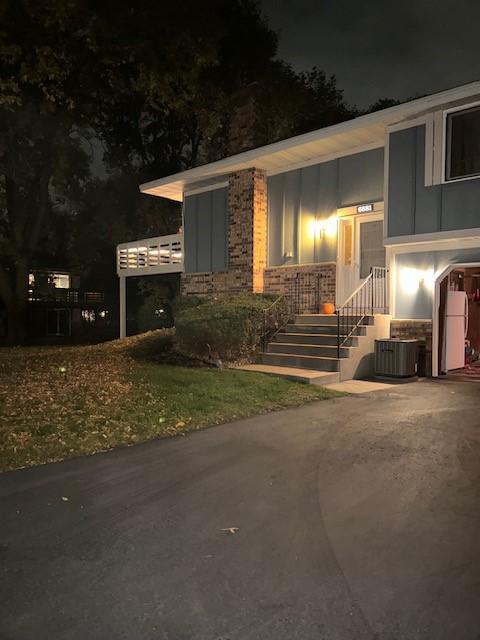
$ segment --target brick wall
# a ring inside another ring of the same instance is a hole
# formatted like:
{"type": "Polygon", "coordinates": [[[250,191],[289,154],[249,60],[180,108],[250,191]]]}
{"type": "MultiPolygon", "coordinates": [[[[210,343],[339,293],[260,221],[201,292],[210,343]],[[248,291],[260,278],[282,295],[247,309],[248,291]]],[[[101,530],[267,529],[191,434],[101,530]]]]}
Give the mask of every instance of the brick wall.
{"type": "Polygon", "coordinates": [[[420,375],[432,376],[432,320],[400,320],[392,319],[390,329],[390,334],[392,338],[409,339],[418,339],[420,346],[420,354],[419,363],[420,375]]]}
{"type": "Polygon", "coordinates": [[[228,270],[219,272],[189,273],[182,274],[182,294],[201,295],[216,293],[263,292],[263,275],[267,258],[267,186],[265,172],[252,168],[232,174],[229,178],[228,201],[229,222],[228,235],[228,270]]]}
{"type": "Polygon", "coordinates": [[[320,303],[335,301],[336,263],[291,266],[267,268],[267,184],[265,172],[252,168],[232,174],[229,178],[228,203],[229,226],[228,231],[228,270],[217,272],[187,273],[182,274],[182,293],[189,295],[204,295],[218,293],[260,292],[283,294],[293,296],[296,278],[298,273],[312,276],[311,281],[306,277],[302,282],[305,298],[309,298],[309,288],[316,291],[318,281],[320,303]],[[315,273],[320,276],[319,280],[314,279],[315,273]]]}
{"type": "Polygon", "coordinates": [[[267,266],[267,233],[268,211],[268,205],[267,182],[265,174],[257,171],[253,174],[254,189],[253,200],[253,236],[252,240],[253,244],[252,251],[253,255],[252,274],[252,284],[253,292],[260,293],[264,291],[264,273],[267,266]]]}
{"type": "Polygon", "coordinates": [[[304,292],[305,303],[311,300],[311,294],[315,293],[318,282],[319,300],[320,305],[327,302],[335,303],[336,283],[336,267],[335,263],[329,263],[327,264],[295,265],[280,267],[267,268],[264,273],[264,291],[267,293],[273,293],[281,295],[285,295],[292,298],[295,294],[295,285],[297,278],[300,273],[301,283],[300,289],[304,292]],[[319,280],[315,279],[318,274],[319,280]],[[301,275],[306,275],[303,279],[301,275]]]}

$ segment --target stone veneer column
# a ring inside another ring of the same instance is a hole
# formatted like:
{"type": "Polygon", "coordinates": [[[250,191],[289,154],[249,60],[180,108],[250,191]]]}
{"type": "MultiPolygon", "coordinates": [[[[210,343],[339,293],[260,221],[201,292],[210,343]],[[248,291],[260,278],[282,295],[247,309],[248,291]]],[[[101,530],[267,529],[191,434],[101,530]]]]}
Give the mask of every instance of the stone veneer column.
{"type": "Polygon", "coordinates": [[[255,168],[250,168],[230,175],[228,195],[229,219],[228,250],[228,270],[241,272],[243,283],[247,290],[258,293],[263,292],[264,284],[264,271],[267,265],[267,185],[265,172],[255,168]]]}

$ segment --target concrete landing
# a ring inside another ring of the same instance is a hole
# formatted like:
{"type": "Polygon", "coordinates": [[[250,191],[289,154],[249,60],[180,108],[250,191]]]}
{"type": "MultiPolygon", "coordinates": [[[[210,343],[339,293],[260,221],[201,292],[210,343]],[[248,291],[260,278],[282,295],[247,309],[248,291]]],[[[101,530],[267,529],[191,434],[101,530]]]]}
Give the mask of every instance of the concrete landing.
{"type": "Polygon", "coordinates": [[[327,388],[338,391],[354,394],[361,394],[375,391],[388,390],[394,387],[403,386],[400,384],[390,383],[386,383],[374,381],[360,380],[353,379],[340,382],[328,384],[325,385],[327,388]]]}
{"type": "Polygon", "coordinates": [[[328,384],[339,383],[340,375],[338,372],[332,372],[307,369],[260,364],[250,364],[234,367],[245,371],[250,371],[274,375],[294,381],[309,384],[314,384],[324,386],[328,384]]]}

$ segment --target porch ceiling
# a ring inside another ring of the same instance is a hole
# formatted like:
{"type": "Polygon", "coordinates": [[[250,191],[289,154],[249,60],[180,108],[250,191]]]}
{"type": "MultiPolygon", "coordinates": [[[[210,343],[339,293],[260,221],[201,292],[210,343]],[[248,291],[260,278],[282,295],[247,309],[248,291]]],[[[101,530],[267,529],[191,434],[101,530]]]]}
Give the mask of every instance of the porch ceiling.
{"type": "Polygon", "coordinates": [[[452,101],[480,93],[480,82],[475,82],[360,117],[338,124],[245,152],[208,164],[140,185],[141,192],[182,202],[184,190],[202,187],[226,180],[230,173],[250,167],[256,167],[271,173],[287,170],[297,164],[319,161],[332,155],[349,154],[366,147],[384,146],[386,127],[452,101]]]}

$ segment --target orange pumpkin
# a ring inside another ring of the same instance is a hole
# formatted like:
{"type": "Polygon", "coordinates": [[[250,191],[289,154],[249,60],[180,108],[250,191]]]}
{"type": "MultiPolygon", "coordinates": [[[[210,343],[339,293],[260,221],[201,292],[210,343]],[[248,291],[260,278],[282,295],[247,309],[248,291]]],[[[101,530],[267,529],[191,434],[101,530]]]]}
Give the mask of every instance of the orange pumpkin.
{"type": "Polygon", "coordinates": [[[324,314],[331,315],[335,313],[335,306],[333,303],[327,302],[328,303],[323,303],[322,308],[322,313],[324,314]]]}

